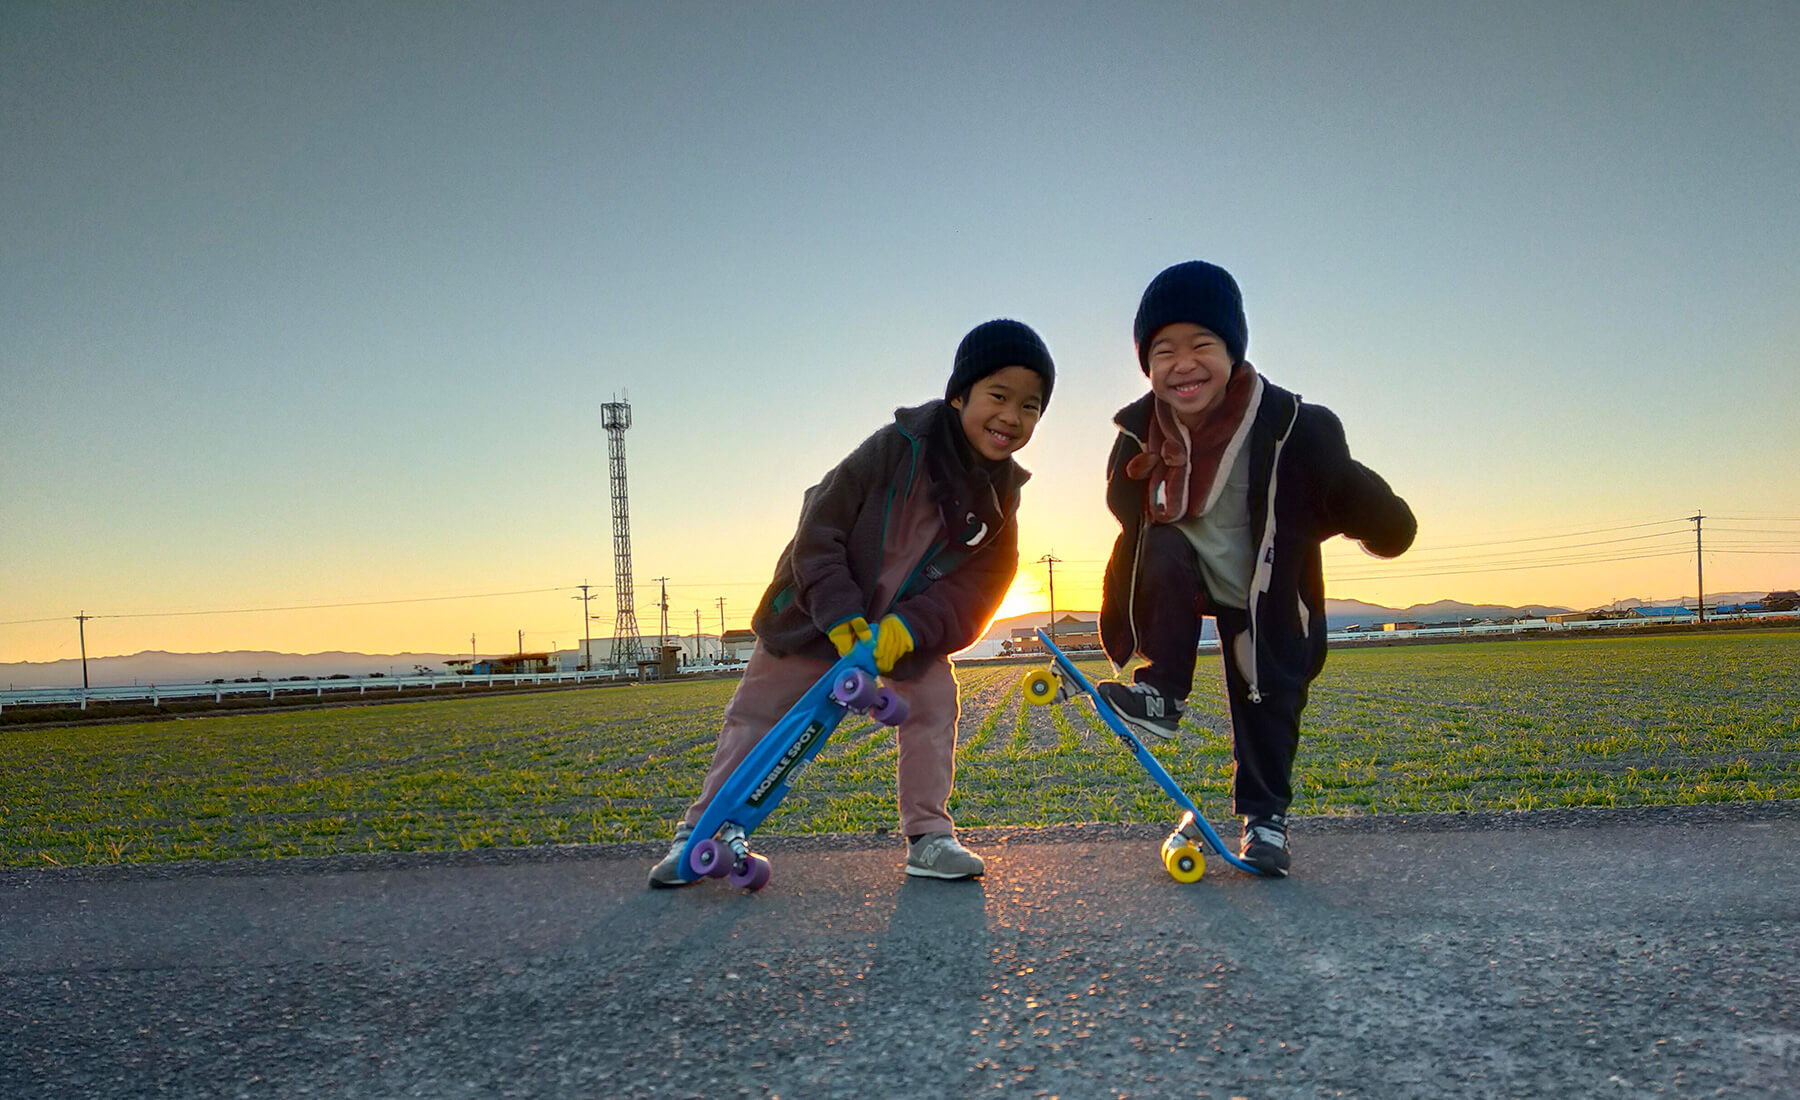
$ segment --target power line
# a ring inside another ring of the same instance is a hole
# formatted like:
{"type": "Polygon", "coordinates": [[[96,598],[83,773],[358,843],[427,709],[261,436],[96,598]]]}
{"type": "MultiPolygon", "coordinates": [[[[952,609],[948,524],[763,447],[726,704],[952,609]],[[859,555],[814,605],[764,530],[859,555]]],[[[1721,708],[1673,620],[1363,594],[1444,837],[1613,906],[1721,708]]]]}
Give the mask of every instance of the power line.
{"type": "Polygon", "coordinates": [[[1576,564],[1631,560],[1638,558],[1685,551],[1644,546],[1631,548],[1627,551],[1573,551],[1547,550],[1507,557],[1480,555],[1434,561],[1405,562],[1395,565],[1378,565],[1358,559],[1333,559],[1332,565],[1341,565],[1353,572],[1360,570],[1375,571],[1384,576],[1400,576],[1421,570],[1433,570],[1463,566],[1502,569],[1554,564],[1576,564]]]}
{"type": "MultiPolygon", "coordinates": [[[[1521,554],[1525,555],[1576,549],[1588,547],[1658,539],[1684,535],[1679,529],[1576,543],[1569,543],[1530,549],[1493,551],[1489,554],[1479,554],[1470,556],[1487,556],[1511,554],[1521,554]]],[[[1455,547],[1443,546],[1439,547],[1416,547],[1409,549],[1408,554],[1444,552],[1455,547]]]]}
{"type": "Polygon", "coordinates": [[[1420,548],[1416,547],[1408,552],[1413,553],[1503,545],[1524,542],[1546,541],[1655,526],[1661,526],[1688,522],[1687,518],[1678,518],[1646,522],[1555,534],[1522,537],[1506,539],[1493,539],[1477,542],[1420,548]]]}
{"type": "Polygon", "coordinates": [[[1516,564],[1502,564],[1485,567],[1415,572],[1377,571],[1360,574],[1333,573],[1331,579],[1335,581],[1393,580],[1440,576],[1467,575],[1563,567],[1686,556],[1690,552],[1684,549],[1611,557],[1597,557],[1551,562],[1516,564]]]}
{"type": "Polygon", "coordinates": [[[670,582],[666,587],[674,589],[700,587],[714,588],[729,587],[766,587],[770,582],[766,579],[759,580],[717,581],[687,583],[683,582],[670,582]]]}
{"type": "MultiPolygon", "coordinates": [[[[1473,564],[1492,561],[1516,561],[1527,562],[1600,546],[1615,546],[1619,544],[1671,538],[1684,538],[1686,533],[1679,531],[1671,531],[1613,539],[1528,549],[1469,554],[1422,563],[1433,566],[1460,564],[1473,564]]],[[[1429,550],[1411,550],[1407,555],[1410,560],[1415,554],[1433,552],[1429,550]]]]}

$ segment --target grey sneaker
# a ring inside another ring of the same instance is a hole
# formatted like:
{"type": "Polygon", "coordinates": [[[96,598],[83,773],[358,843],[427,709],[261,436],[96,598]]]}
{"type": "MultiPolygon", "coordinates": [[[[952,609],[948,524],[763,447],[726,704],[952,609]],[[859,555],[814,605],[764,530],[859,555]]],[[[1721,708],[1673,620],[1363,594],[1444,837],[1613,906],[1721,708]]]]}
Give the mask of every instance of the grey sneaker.
{"type": "Polygon", "coordinates": [[[1287,824],[1284,813],[1245,818],[1240,858],[1266,875],[1286,878],[1290,865],[1290,853],[1287,824]]]}
{"type": "Polygon", "coordinates": [[[679,861],[688,839],[692,833],[692,827],[684,820],[677,823],[673,842],[667,854],[649,872],[649,885],[653,888],[676,887],[688,885],[694,880],[684,880],[678,873],[679,861]]]}
{"type": "Polygon", "coordinates": [[[1162,740],[1169,740],[1177,735],[1182,709],[1179,701],[1166,696],[1155,687],[1141,682],[1128,684],[1106,679],[1095,685],[1097,693],[1133,728],[1162,740]]]}
{"type": "Polygon", "coordinates": [[[962,846],[950,832],[938,832],[924,835],[910,845],[906,866],[906,875],[955,880],[981,876],[985,869],[983,860],[962,846]]]}

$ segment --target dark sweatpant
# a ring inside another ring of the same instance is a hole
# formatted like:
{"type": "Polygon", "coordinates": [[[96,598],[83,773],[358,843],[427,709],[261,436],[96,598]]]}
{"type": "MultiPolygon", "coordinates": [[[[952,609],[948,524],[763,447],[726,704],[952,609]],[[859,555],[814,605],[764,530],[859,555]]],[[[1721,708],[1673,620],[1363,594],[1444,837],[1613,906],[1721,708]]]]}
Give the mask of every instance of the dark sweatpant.
{"type": "Polygon", "coordinates": [[[1300,716],[1306,703],[1307,688],[1277,691],[1263,685],[1260,702],[1250,701],[1247,674],[1239,664],[1250,660],[1247,613],[1244,609],[1211,606],[1192,543],[1175,527],[1151,524],[1144,533],[1135,594],[1134,617],[1139,653],[1151,663],[1136,670],[1134,680],[1152,685],[1167,696],[1183,700],[1192,690],[1202,619],[1208,613],[1214,615],[1219,631],[1233,738],[1235,812],[1249,817],[1285,812],[1292,799],[1291,774],[1298,741],[1300,716]]]}

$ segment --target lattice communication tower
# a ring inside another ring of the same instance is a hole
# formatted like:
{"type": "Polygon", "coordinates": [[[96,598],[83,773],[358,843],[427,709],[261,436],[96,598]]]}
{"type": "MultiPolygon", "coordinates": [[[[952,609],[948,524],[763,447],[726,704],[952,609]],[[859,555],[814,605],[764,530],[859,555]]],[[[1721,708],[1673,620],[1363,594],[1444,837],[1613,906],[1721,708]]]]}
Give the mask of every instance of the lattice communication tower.
{"type": "Polygon", "coordinates": [[[602,423],[608,435],[615,574],[616,615],[614,629],[613,656],[615,663],[622,667],[633,667],[643,654],[635,613],[624,433],[632,424],[631,410],[628,400],[621,399],[602,403],[602,423]]]}

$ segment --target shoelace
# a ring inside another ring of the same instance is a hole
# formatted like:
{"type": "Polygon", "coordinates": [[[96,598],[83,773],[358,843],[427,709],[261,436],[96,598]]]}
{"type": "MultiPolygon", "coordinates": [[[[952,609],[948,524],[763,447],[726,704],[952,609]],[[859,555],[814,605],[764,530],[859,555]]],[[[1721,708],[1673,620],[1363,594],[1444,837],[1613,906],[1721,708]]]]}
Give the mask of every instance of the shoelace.
{"type": "Polygon", "coordinates": [[[1287,840],[1285,831],[1271,824],[1258,823],[1250,826],[1248,839],[1252,843],[1263,843],[1285,849],[1287,840]]]}
{"type": "Polygon", "coordinates": [[[923,844],[915,855],[916,860],[927,866],[934,865],[940,857],[948,851],[950,842],[948,838],[937,838],[923,844]]]}

